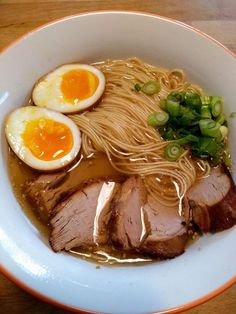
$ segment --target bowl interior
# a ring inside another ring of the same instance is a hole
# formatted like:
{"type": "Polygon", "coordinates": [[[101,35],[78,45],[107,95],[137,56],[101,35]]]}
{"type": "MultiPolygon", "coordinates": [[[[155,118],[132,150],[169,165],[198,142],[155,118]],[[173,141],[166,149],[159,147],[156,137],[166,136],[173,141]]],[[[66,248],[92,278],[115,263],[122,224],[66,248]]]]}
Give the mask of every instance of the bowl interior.
{"type": "MultiPolygon", "coordinates": [[[[37,79],[61,64],[77,62],[88,63],[111,59],[118,59],[135,56],[153,64],[169,68],[182,68],[190,80],[200,85],[209,94],[221,95],[225,99],[227,115],[234,110],[236,95],[235,83],[236,79],[236,60],[232,55],[213,41],[197,32],[179,23],[162,18],[143,14],[123,12],[100,12],[71,17],[48,25],[26,36],[2,53],[0,57],[0,123],[1,127],[0,184],[0,197],[1,201],[0,216],[0,265],[6,269],[31,288],[48,297],[70,306],[95,311],[114,313],[139,313],[165,310],[185,304],[197,299],[217,288],[235,275],[236,255],[235,238],[236,240],[236,228],[218,234],[205,236],[188,248],[185,254],[172,260],[141,266],[117,267],[103,267],[96,269],[96,265],[63,253],[57,254],[53,253],[38,231],[24,214],[13,194],[7,173],[7,146],[4,134],[4,119],[9,112],[23,104],[29,97],[33,85],[37,79]]],[[[230,119],[230,143],[234,142],[236,135],[236,123],[230,119]]],[[[231,146],[233,161],[233,178],[236,179],[235,166],[236,147],[231,146]]]]}

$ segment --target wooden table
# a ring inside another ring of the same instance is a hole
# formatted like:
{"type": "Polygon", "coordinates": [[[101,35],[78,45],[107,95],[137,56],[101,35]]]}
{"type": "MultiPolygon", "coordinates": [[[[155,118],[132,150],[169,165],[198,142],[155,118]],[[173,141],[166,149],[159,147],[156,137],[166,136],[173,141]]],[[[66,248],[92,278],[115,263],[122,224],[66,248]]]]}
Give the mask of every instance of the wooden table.
{"type": "MultiPolygon", "coordinates": [[[[82,0],[78,1],[48,0],[49,1],[39,0],[21,0],[17,1],[11,0],[0,0],[0,50],[11,41],[37,26],[54,19],[81,12],[88,11],[110,9],[116,9],[137,10],[154,13],[183,21],[203,31],[219,40],[234,52],[236,53],[236,0],[149,0],[144,1],[134,0],[125,0],[115,1],[109,0],[101,1],[97,0],[91,1],[82,0]]],[[[0,313],[18,314],[22,313],[29,314],[66,313],[66,311],[60,310],[42,302],[27,294],[0,274],[0,313]]],[[[187,314],[231,314],[236,313],[236,285],[223,293],[212,300],[191,310],[184,312],[187,314]]]]}

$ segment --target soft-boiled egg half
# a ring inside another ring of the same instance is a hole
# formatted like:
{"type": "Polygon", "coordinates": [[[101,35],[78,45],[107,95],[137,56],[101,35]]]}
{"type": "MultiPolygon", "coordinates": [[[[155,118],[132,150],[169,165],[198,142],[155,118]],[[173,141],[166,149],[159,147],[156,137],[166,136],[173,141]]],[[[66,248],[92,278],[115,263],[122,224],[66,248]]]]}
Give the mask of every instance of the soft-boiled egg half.
{"type": "Polygon", "coordinates": [[[33,101],[37,106],[44,107],[64,113],[72,113],[87,109],[95,103],[96,103],[103,93],[105,88],[105,78],[103,73],[94,66],[82,64],[69,64],[61,66],[40,79],[36,84],[33,90],[32,97],[33,101]]]}
{"type": "Polygon", "coordinates": [[[6,135],[8,142],[12,149],[21,160],[34,169],[43,170],[54,170],[65,166],[71,162],[77,155],[80,149],[81,143],[81,137],[79,129],[71,119],[60,113],[50,110],[33,106],[28,106],[26,107],[22,107],[12,112],[7,118],[5,128],[6,135]]]}

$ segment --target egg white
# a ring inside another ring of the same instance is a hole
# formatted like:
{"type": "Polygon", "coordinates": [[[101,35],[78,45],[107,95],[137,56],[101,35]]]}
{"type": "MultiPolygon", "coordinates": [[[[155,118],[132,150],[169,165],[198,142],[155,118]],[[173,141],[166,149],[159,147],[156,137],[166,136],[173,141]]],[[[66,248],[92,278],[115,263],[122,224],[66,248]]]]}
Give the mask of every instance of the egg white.
{"type": "Polygon", "coordinates": [[[49,170],[53,170],[61,168],[73,161],[79,152],[81,145],[81,135],[79,130],[75,123],[71,119],[60,113],[50,110],[44,108],[40,108],[35,106],[29,106],[25,107],[22,107],[12,112],[8,117],[6,121],[5,128],[6,137],[10,146],[17,156],[24,162],[31,167],[35,169],[45,171],[49,170]],[[47,118],[65,124],[71,131],[73,139],[73,146],[69,153],[62,157],[58,159],[50,161],[47,161],[39,159],[35,156],[32,153],[24,144],[23,138],[21,136],[24,132],[28,122],[42,118],[47,118]]]}
{"type": "Polygon", "coordinates": [[[55,111],[65,113],[69,113],[78,112],[86,109],[96,103],[103,93],[105,88],[105,78],[103,73],[99,70],[93,66],[88,65],[84,64],[68,64],[59,67],[42,78],[36,83],[32,93],[32,98],[35,105],[42,107],[46,107],[55,111]],[[97,77],[99,82],[96,90],[94,94],[90,97],[80,101],[76,104],[72,104],[65,99],[62,92],[60,88],[62,80],[64,74],[73,70],[86,70],[91,72],[97,77]]]}

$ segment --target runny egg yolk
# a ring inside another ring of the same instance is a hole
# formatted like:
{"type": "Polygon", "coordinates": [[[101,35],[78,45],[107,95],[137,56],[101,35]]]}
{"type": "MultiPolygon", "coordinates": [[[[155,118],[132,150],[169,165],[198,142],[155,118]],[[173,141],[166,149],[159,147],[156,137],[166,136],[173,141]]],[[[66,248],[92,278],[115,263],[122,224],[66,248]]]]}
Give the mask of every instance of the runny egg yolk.
{"type": "Polygon", "coordinates": [[[96,75],[91,72],[87,70],[71,70],[63,75],[61,85],[60,87],[64,97],[66,100],[73,104],[77,104],[80,101],[88,98],[92,96],[95,92],[98,86],[99,82],[99,81],[96,75]]]}
{"type": "Polygon", "coordinates": [[[69,127],[62,123],[46,118],[39,118],[41,119],[32,120],[27,123],[24,133],[21,135],[23,139],[25,145],[31,152],[38,159],[46,161],[50,161],[58,159],[64,156],[70,152],[73,146],[73,138],[72,133],[69,127]]]}

